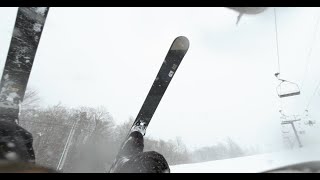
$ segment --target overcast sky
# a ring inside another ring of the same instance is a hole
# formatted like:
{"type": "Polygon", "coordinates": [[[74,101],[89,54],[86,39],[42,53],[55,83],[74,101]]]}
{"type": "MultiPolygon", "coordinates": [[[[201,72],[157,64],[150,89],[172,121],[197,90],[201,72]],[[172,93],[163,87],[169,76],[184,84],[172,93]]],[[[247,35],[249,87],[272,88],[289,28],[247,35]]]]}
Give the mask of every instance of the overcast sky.
{"type": "MultiPolygon", "coordinates": [[[[270,8],[262,14],[243,16],[236,27],[237,12],[222,7],[200,8],[154,8],[50,8],[36,57],[28,86],[38,90],[44,105],[54,105],[60,102],[64,105],[72,107],[83,106],[105,106],[113,116],[117,124],[126,121],[131,117],[136,117],[172,42],[178,36],[187,36],[190,42],[190,48],[167,90],[147,130],[147,136],[166,139],[172,139],[178,136],[191,148],[212,145],[229,137],[245,146],[256,146],[266,151],[279,149],[283,147],[282,141],[279,108],[287,115],[301,115],[310,99],[312,98],[309,108],[310,116],[316,120],[320,115],[316,108],[320,105],[319,90],[312,96],[320,78],[320,52],[320,26],[318,33],[314,35],[317,20],[320,16],[320,8],[277,8],[277,16],[281,77],[297,83],[302,87],[300,96],[278,99],[276,88],[279,83],[274,75],[278,70],[274,17],[274,10],[270,8]],[[308,53],[312,44],[312,52],[308,60],[308,53]]],[[[11,37],[17,9],[0,7],[0,67],[4,65],[11,37]]],[[[305,145],[316,141],[315,135],[319,137],[319,125],[313,128],[306,128],[301,124],[307,134],[302,138],[305,145]]]]}

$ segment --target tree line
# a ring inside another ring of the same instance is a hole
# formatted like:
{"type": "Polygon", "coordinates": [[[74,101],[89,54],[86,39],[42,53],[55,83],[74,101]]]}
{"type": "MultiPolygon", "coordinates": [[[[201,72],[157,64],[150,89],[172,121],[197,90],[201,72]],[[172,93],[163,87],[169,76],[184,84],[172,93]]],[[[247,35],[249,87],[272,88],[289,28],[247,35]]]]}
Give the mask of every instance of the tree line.
{"type": "MultiPolygon", "coordinates": [[[[36,91],[28,89],[25,96],[20,115],[20,125],[25,128],[33,134],[34,140],[33,144],[36,156],[36,163],[48,167],[56,169],[61,160],[62,154],[67,154],[62,170],[64,172],[104,172],[109,169],[120,147],[134,120],[131,116],[124,124],[116,124],[110,112],[104,107],[86,107],[70,108],[59,104],[52,106],[42,107],[38,104],[40,99],[36,91]],[[73,126],[74,126],[74,132],[71,138],[68,151],[65,150],[67,141],[73,126]]],[[[235,142],[229,138],[223,143],[190,151],[183,142],[181,138],[176,138],[172,140],[166,140],[157,139],[147,136],[144,141],[145,143],[145,151],[156,151],[162,154],[167,160],[170,165],[191,163],[230,158],[242,156],[252,153],[247,150],[242,148],[235,142]]]]}

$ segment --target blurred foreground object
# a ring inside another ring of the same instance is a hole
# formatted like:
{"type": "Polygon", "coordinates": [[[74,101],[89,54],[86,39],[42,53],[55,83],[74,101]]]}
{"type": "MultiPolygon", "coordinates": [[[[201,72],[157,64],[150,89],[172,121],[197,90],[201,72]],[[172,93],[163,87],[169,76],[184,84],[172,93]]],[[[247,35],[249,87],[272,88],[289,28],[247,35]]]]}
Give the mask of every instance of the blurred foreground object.
{"type": "Polygon", "coordinates": [[[12,162],[0,161],[0,173],[58,173],[58,172],[52,169],[45,167],[29,163],[19,162],[12,162]]]}
{"type": "Polygon", "coordinates": [[[268,7],[226,7],[233,10],[239,12],[239,16],[238,16],[236,24],[238,24],[242,16],[242,15],[246,14],[253,15],[259,14],[265,11],[268,7]]]}
{"type": "Polygon", "coordinates": [[[7,121],[0,119],[0,160],[14,162],[20,162],[35,163],[35,155],[32,144],[33,143],[33,139],[32,134],[17,124],[16,123],[7,121]]]}

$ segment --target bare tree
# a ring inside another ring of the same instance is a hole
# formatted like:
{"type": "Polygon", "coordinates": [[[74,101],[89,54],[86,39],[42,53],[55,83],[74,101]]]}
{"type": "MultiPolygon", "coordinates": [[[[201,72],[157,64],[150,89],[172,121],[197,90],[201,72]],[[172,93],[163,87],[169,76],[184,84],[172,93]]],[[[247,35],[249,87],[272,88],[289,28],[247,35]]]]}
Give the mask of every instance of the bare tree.
{"type": "Polygon", "coordinates": [[[21,107],[24,109],[33,109],[39,107],[40,98],[39,95],[38,91],[32,88],[27,88],[25,93],[23,101],[22,100],[21,107]]]}
{"type": "Polygon", "coordinates": [[[243,156],[253,152],[251,152],[240,147],[235,141],[228,137],[224,143],[221,142],[211,146],[201,148],[196,150],[192,153],[192,158],[193,156],[192,162],[200,162],[217,160],[224,159],[233,158],[243,156]]]}
{"type": "Polygon", "coordinates": [[[96,108],[86,107],[80,107],[73,112],[80,114],[80,119],[77,126],[76,131],[74,135],[75,137],[73,141],[74,145],[72,146],[70,154],[72,154],[66,164],[65,172],[104,172],[105,168],[105,164],[111,164],[113,153],[116,153],[113,147],[113,137],[112,139],[114,125],[113,118],[109,112],[103,107],[101,106],[96,108]]]}
{"type": "Polygon", "coordinates": [[[32,133],[34,141],[33,143],[35,151],[36,157],[36,163],[42,165],[49,167],[55,168],[58,162],[69,132],[71,128],[72,123],[75,117],[68,109],[60,104],[47,108],[27,109],[22,110],[20,118],[21,127],[22,126],[32,133]]]}

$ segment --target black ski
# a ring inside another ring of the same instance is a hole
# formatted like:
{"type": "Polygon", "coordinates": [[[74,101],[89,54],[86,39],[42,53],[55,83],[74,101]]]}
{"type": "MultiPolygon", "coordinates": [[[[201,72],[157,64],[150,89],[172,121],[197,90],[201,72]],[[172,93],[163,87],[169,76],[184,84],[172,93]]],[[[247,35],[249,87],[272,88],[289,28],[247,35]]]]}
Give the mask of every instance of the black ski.
{"type": "Polygon", "coordinates": [[[143,122],[147,127],[150,122],[168,86],[179,66],[189,47],[189,40],[185,37],[181,36],[176,38],[173,42],[161,67],[143,104],[133,124],[133,126],[139,122],[143,122]]]}
{"type": "Polygon", "coordinates": [[[6,61],[1,80],[0,85],[0,116],[2,120],[13,121],[18,121],[19,116],[20,104],[23,100],[29,77],[39,42],[49,9],[49,7],[19,7],[16,19],[12,37],[6,61]]]}
{"type": "MultiPolygon", "coordinates": [[[[185,36],[180,36],[175,39],[172,44],[159,71],[145,100],[132,126],[132,127],[144,122],[146,129],[149,124],[162,98],[173,77],[179,66],[189,47],[189,41],[185,36]]],[[[111,168],[112,169],[116,163],[117,158],[111,168]]],[[[129,132],[128,136],[131,133],[129,132]]]]}

